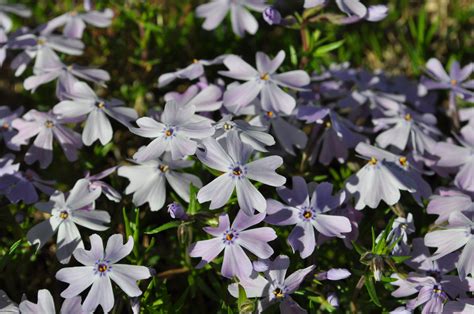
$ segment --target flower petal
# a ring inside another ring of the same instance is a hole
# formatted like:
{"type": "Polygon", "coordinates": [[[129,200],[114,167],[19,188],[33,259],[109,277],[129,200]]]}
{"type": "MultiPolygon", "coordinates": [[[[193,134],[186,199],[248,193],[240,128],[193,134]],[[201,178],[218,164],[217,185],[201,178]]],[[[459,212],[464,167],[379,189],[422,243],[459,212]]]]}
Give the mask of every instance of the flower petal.
{"type": "Polygon", "coordinates": [[[284,185],[286,181],[285,177],[275,172],[276,169],[280,167],[283,163],[283,159],[278,156],[269,156],[246,164],[247,172],[246,176],[250,179],[261,182],[267,185],[278,187],[284,185]]]}
{"type": "Polygon", "coordinates": [[[105,259],[109,261],[113,264],[119,261],[125,257],[129,255],[133,248],[134,242],[133,238],[129,235],[128,241],[123,245],[123,236],[120,234],[114,234],[108,239],[105,252],[105,259]]]}
{"type": "Polygon", "coordinates": [[[266,209],[266,201],[262,194],[258,190],[247,178],[244,178],[236,181],[236,190],[238,202],[241,209],[248,215],[253,215],[255,209],[256,210],[263,213],[266,209]]]}
{"type": "Polygon", "coordinates": [[[261,259],[265,259],[270,257],[274,252],[271,246],[267,242],[271,241],[277,238],[276,232],[272,228],[268,227],[263,227],[261,228],[257,228],[255,229],[242,231],[239,233],[238,244],[242,246],[248,250],[261,259]]]}
{"type": "Polygon", "coordinates": [[[147,267],[141,266],[118,264],[114,264],[109,274],[111,280],[115,282],[129,297],[135,297],[141,295],[142,292],[135,281],[149,278],[151,275],[150,271],[147,267]]]}
{"type": "Polygon", "coordinates": [[[220,208],[225,205],[230,198],[234,190],[235,184],[234,180],[230,176],[229,174],[223,174],[212,181],[200,189],[197,195],[198,203],[203,203],[209,201],[211,201],[209,208],[214,209],[220,208]]]}

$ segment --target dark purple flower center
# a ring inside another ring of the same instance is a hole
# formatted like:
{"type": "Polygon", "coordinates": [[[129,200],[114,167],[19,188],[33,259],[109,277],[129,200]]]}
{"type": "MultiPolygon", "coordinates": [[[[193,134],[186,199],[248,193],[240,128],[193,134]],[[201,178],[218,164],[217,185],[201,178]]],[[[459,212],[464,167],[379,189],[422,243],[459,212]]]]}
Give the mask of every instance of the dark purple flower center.
{"type": "Polygon", "coordinates": [[[174,134],[174,130],[171,128],[167,128],[169,129],[165,130],[164,135],[165,133],[165,136],[169,137],[173,135],[174,134]]]}
{"type": "Polygon", "coordinates": [[[277,288],[273,290],[273,294],[275,297],[275,298],[279,299],[284,298],[285,295],[283,290],[281,288],[277,287],[277,288]]]}
{"type": "Polygon", "coordinates": [[[432,292],[436,295],[434,296],[440,298],[444,303],[448,298],[446,294],[443,290],[443,288],[439,285],[434,285],[433,288],[432,292]]]}
{"type": "Polygon", "coordinates": [[[300,211],[299,216],[301,220],[306,221],[314,220],[316,215],[316,213],[314,209],[311,207],[307,207],[305,206],[300,209],[300,211]]]}
{"type": "Polygon", "coordinates": [[[99,260],[95,262],[95,266],[96,264],[95,273],[100,275],[101,276],[105,276],[107,272],[111,271],[112,270],[112,266],[110,265],[110,261],[106,260],[99,260]]]}
{"type": "Polygon", "coordinates": [[[46,128],[53,128],[54,126],[54,122],[50,120],[47,120],[44,124],[46,128]]]}
{"type": "Polygon", "coordinates": [[[232,170],[233,175],[237,176],[241,176],[243,172],[241,168],[237,166],[238,167],[234,167],[232,170]]]}
{"type": "Polygon", "coordinates": [[[228,229],[223,235],[223,242],[226,244],[233,244],[233,243],[238,237],[238,233],[236,230],[232,229],[228,229]]]}
{"type": "Polygon", "coordinates": [[[97,269],[98,269],[99,272],[104,273],[106,270],[107,272],[108,266],[108,265],[104,263],[100,264],[99,264],[97,269]]]}
{"type": "Polygon", "coordinates": [[[69,215],[67,211],[61,211],[59,215],[60,218],[64,220],[68,218],[69,215]]]}

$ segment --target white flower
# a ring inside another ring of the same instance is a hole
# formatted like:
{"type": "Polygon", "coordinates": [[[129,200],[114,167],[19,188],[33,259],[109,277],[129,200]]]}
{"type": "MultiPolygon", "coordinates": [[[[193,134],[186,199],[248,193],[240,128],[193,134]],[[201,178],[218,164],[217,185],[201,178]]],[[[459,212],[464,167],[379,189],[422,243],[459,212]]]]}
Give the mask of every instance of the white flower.
{"type": "MultiPolygon", "coordinates": [[[[56,313],[54,301],[52,295],[47,289],[43,289],[38,291],[37,303],[34,303],[25,299],[20,303],[19,308],[16,312],[12,311],[11,313],[49,313],[53,314],[56,313]]],[[[83,311],[81,305],[81,296],[76,296],[76,297],[65,300],[62,305],[59,314],[84,314],[88,312],[83,311]]],[[[7,308],[7,312],[0,311],[0,313],[10,313],[7,308]]]]}
{"type": "Polygon", "coordinates": [[[109,227],[103,225],[110,222],[110,216],[106,211],[94,210],[94,202],[101,194],[100,190],[89,191],[89,180],[83,179],[76,182],[76,183],[66,199],[65,195],[60,191],[56,191],[51,197],[49,202],[40,202],[35,204],[36,208],[51,215],[49,219],[38,224],[29,230],[27,237],[28,241],[32,244],[38,244],[38,250],[57,232],[57,250],[56,255],[61,263],[68,263],[72,253],[76,248],[84,246],[78,229],[76,224],[93,230],[102,231],[109,227]]]}
{"type": "Polygon", "coordinates": [[[104,253],[103,243],[101,238],[96,233],[90,237],[91,249],[88,251],[82,248],[76,249],[73,254],[76,260],[85,266],[63,268],[56,273],[56,279],[68,283],[69,287],[61,293],[61,297],[68,299],[77,296],[90,286],[92,286],[82,306],[84,311],[94,312],[100,304],[105,313],[110,312],[114,305],[114,296],[112,288],[111,280],[115,282],[129,297],[141,296],[142,292],[137,285],[136,281],[148,278],[152,275],[147,267],[121,264],[115,264],[128,255],[129,255],[133,248],[133,238],[130,236],[127,243],[123,244],[123,238],[121,234],[117,234],[113,235],[108,239],[106,248],[104,253]]]}

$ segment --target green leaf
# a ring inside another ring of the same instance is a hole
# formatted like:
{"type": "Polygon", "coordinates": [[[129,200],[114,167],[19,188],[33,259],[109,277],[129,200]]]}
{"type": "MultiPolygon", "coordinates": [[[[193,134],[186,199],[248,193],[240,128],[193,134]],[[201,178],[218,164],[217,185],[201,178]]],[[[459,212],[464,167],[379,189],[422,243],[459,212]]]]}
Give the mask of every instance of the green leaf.
{"type": "Polygon", "coordinates": [[[123,207],[123,217],[125,228],[126,238],[127,238],[132,235],[132,231],[130,227],[130,223],[129,220],[125,207],[123,207]]]}
{"type": "Polygon", "coordinates": [[[381,307],[381,304],[376,292],[375,286],[372,277],[366,277],[365,284],[365,286],[369,294],[370,298],[374,304],[375,304],[379,307],[381,307]]]}
{"type": "Polygon", "coordinates": [[[295,50],[294,46],[290,45],[289,50],[290,48],[290,59],[291,63],[293,66],[297,66],[298,64],[298,59],[296,49],[295,50]]]}
{"type": "Polygon", "coordinates": [[[133,237],[136,244],[138,242],[139,236],[139,208],[135,208],[135,222],[134,227],[135,225],[133,237]]]}
{"type": "Polygon", "coordinates": [[[193,215],[197,213],[200,209],[200,204],[197,200],[197,196],[198,188],[196,187],[191,183],[190,186],[190,199],[187,212],[189,215],[193,215]]]}
{"type": "Polygon", "coordinates": [[[16,250],[21,243],[23,239],[19,239],[21,240],[18,240],[14,243],[12,245],[9,250],[7,254],[1,258],[0,263],[0,269],[3,269],[6,264],[12,255],[16,250]]]}
{"type": "Polygon", "coordinates": [[[239,284],[238,287],[239,294],[238,295],[238,306],[240,312],[242,309],[242,307],[248,299],[246,293],[246,292],[242,285],[239,284]]]}
{"type": "Polygon", "coordinates": [[[172,221],[167,223],[166,223],[156,228],[149,231],[146,231],[145,234],[156,234],[169,229],[178,227],[181,223],[180,221],[172,221]]]}
{"type": "Polygon", "coordinates": [[[344,40],[340,40],[323,46],[318,47],[313,54],[314,57],[319,57],[324,55],[331,51],[335,50],[342,46],[344,42],[344,40]]]}
{"type": "Polygon", "coordinates": [[[376,246],[376,242],[375,231],[373,227],[371,227],[372,243],[372,250],[374,251],[376,246]]]}
{"type": "Polygon", "coordinates": [[[387,238],[390,231],[393,223],[395,219],[395,217],[392,217],[386,227],[383,233],[382,234],[381,238],[377,243],[373,251],[375,254],[380,255],[385,254],[387,250],[387,245],[386,247],[387,242],[387,238]]]}
{"type": "Polygon", "coordinates": [[[407,260],[411,258],[411,256],[391,256],[391,258],[394,262],[398,264],[401,263],[402,263],[407,260]]]}
{"type": "Polygon", "coordinates": [[[319,176],[314,176],[313,179],[313,181],[320,182],[325,180],[329,177],[326,175],[317,175],[319,176]]]}

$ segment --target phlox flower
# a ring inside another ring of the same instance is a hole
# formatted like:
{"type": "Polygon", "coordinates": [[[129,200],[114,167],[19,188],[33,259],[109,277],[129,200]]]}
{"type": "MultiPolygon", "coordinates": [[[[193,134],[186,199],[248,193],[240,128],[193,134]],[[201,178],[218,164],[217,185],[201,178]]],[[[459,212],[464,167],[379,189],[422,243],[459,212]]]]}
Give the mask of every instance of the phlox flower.
{"type": "MultiPolygon", "coordinates": [[[[248,298],[259,298],[257,312],[261,313],[272,304],[279,303],[280,313],[306,313],[306,311],[302,308],[293,300],[291,296],[300,286],[303,281],[314,269],[314,265],[296,271],[287,277],[286,274],[290,264],[289,256],[283,255],[279,255],[272,261],[268,261],[266,269],[263,276],[254,273],[252,277],[248,278],[241,278],[240,283],[245,290],[248,298]]],[[[239,294],[238,284],[232,284],[227,288],[231,295],[238,298],[239,294]]]]}
{"type": "Polygon", "coordinates": [[[431,193],[431,188],[422,178],[416,169],[411,166],[406,156],[398,156],[368,144],[362,142],[357,145],[355,150],[364,158],[369,160],[356,174],[350,177],[346,183],[346,189],[356,200],[355,209],[360,210],[367,206],[371,208],[377,208],[382,199],[387,205],[393,205],[397,203],[401,196],[399,191],[406,191],[411,192],[416,201],[421,202],[421,197],[428,197],[431,193]]]}
{"type": "Polygon", "coordinates": [[[246,144],[250,145],[255,150],[263,152],[267,152],[266,146],[271,146],[275,144],[275,141],[272,135],[268,134],[267,128],[262,126],[255,126],[248,123],[247,121],[238,119],[233,119],[232,115],[226,115],[214,125],[216,132],[213,136],[219,141],[225,138],[233,131],[237,132],[241,141],[246,144]]]}
{"type": "Polygon", "coordinates": [[[416,270],[416,272],[410,272],[407,277],[403,278],[397,274],[393,274],[392,278],[396,280],[390,283],[398,288],[392,292],[392,296],[399,298],[417,294],[417,297],[409,301],[406,306],[406,309],[412,311],[418,306],[423,305],[422,313],[445,313],[443,310],[443,305],[449,298],[454,299],[459,296],[465,297],[467,292],[471,291],[469,279],[460,279],[458,276],[448,275],[455,267],[455,263],[459,255],[455,254],[449,254],[437,260],[432,259],[429,250],[424,244],[422,238],[417,238],[413,240],[413,250],[411,253],[412,258],[406,262],[410,267],[416,270]]]}
{"type": "Polygon", "coordinates": [[[235,55],[231,55],[224,59],[224,64],[228,69],[228,71],[219,71],[221,75],[246,82],[238,86],[229,87],[225,92],[223,97],[224,105],[230,110],[237,112],[243,107],[248,106],[259,94],[263,108],[273,107],[279,112],[290,114],[296,106],[296,102],[294,98],[284,91],[279,87],[286,87],[291,89],[298,90],[310,83],[310,76],[304,71],[300,70],[296,70],[278,74],[276,72],[283,62],[286,55],[282,49],[272,61],[264,52],[257,52],[256,57],[256,69],[239,57],[235,55]]]}
{"type": "Polygon", "coordinates": [[[165,106],[160,122],[148,117],[139,118],[136,122],[139,128],[130,128],[132,132],[140,136],[153,139],[148,145],[141,148],[135,153],[134,158],[136,161],[141,162],[160,157],[165,152],[171,152],[172,159],[178,160],[195,153],[197,146],[196,140],[203,139],[213,135],[215,131],[209,120],[195,115],[196,107],[192,105],[180,106],[175,102],[168,102],[165,106]]]}
{"type": "Polygon", "coordinates": [[[377,22],[385,18],[388,14],[388,10],[387,6],[383,5],[372,5],[367,7],[358,0],[335,0],[336,3],[340,10],[348,15],[348,18],[342,20],[341,23],[344,24],[348,24],[357,22],[361,20],[366,20],[372,22],[377,22]]]}
{"type": "Polygon", "coordinates": [[[230,11],[233,32],[242,38],[246,32],[253,35],[258,31],[258,22],[246,8],[259,12],[261,12],[266,8],[265,0],[213,0],[208,3],[202,4],[196,8],[196,16],[206,19],[203,24],[203,28],[207,30],[212,30],[222,23],[228,12],[230,11]]]}
{"type": "Polygon", "coordinates": [[[47,168],[51,163],[53,159],[53,137],[58,141],[66,156],[69,161],[73,161],[77,160],[78,151],[82,146],[79,134],[66,127],[64,124],[70,121],[58,117],[49,112],[42,112],[32,109],[23,115],[21,119],[17,119],[12,122],[12,126],[19,132],[11,140],[14,144],[21,145],[26,145],[31,138],[36,137],[32,145],[27,152],[25,156],[25,160],[27,164],[32,164],[38,160],[41,168],[47,168]]]}
{"type": "Polygon", "coordinates": [[[40,65],[34,67],[32,76],[26,78],[23,84],[25,89],[33,92],[41,85],[48,83],[57,79],[56,95],[60,99],[62,99],[62,87],[67,84],[67,80],[71,80],[71,76],[99,84],[104,85],[106,84],[103,82],[110,80],[110,75],[104,70],[86,67],[74,64],[66,65],[62,62],[56,54],[50,53],[46,49],[45,53],[44,60],[40,65]]]}
{"type": "Polygon", "coordinates": [[[73,11],[63,14],[49,21],[45,27],[44,32],[51,32],[60,27],[64,26],[63,31],[63,35],[69,38],[74,38],[81,39],[87,23],[96,27],[103,28],[110,26],[114,14],[111,9],[106,9],[103,11],[92,10],[86,7],[84,12],[73,11]]]}
{"type": "Polygon", "coordinates": [[[455,61],[452,63],[449,74],[448,74],[439,60],[435,58],[430,58],[426,64],[426,73],[429,77],[421,77],[421,83],[429,90],[448,90],[450,93],[449,97],[450,101],[450,110],[454,110],[456,103],[456,96],[457,96],[463,99],[474,97],[474,92],[470,89],[474,89],[474,80],[469,79],[474,69],[474,64],[470,63],[461,68],[459,62],[455,61]]]}
{"type": "MultiPolygon", "coordinates": [[[[34,303],[25,299],[20,303],[18,308],[19,312],[17,313],[47,313],[52,314],[56,313],[54,301],[52,295],[47,289],[43,289],[38,291],[37,303],[34,303]]],[[[70,313],[77,314],[86,314],[87,312],[82,310],[81,303],[81,296],[77,296],[72,298],[64,300],[64,301],[59,312],[61,314],[66,314],[70,313]]]]}
{"type": "Polygon", "coordinates": [[[435,116],[429,113],[421,114],[404,106],[400,106],[398,111],[384,111],[384,117],[378,118],[372,120],[377,130],[384,130],[376,137],[376,143],[382,148],[386,148],[389,146],[393,146],[403,151],[409,146],[422,156],[426,152],[433,154],[434,148],[437,138],[442,134],[436,127],[437,120],[435,116]]]}
{"type": "Polygon", "coordinates": [[[64,264],[69,262],[71,255],[76,248],[84,246],[79,231],[76,225],[80,225],[89,229],[100,231],[106,230],[108,227],[103,224],[110,223],[110,216],[106,211],[94,210],[94,202],[100,195],[100,191],[96,190],[92,192],[89,189],[89,182],[84,179],[80,179],[74,186],[67,196],[63,193],[58,191],[51,196],[50,201],[36,203],[35,207],[41,211],[50,214],[48,219],[36,225],[29,230],[27,234],[28,241],[33,245],[38,244],[38,249],[41,249],[52,236],[57,232],[57,249],[56,254],[60,262],[64,264]]]}
{"type": "Polygon", "coordinates": [[[274,171],[283,164],[283,159],[278,156],[271,156],[248,162],[252,149],[249,145],[245,144],[240,140],[236,131],[233,131],[227,135],[225,140],[220,143],[213,138],[208,138],[203,140],[204,150],[198,150],[196,154],[200,161],[205,165],[224,173],[199,190],[197,198],[200,203],[211,201],[210,205],[210,209],[215,209],[223,207],[230,198],[235,188],[240,208],[248,215],[252,215],[254,211],[264,212],[266,208],[266,202],[264,197],[249,180],[255,180],[264,184],[277,187],[282,185],[286,182],[285,178],[274,171]]]}
{"type": "Polygon", "coordinates": [[[448,225],[437,230],[427,233],[425,237],[425,245],[431,247],[436,247],[437,249],[432,258],[434,259],[438,259],[462,248],[462,252],[457,264],[457,268],[460,278],[465,278],[470,274],[474,274],[474,238],[473,233],[474,227],[474,223],[472,218],[474,214],[473,212],[466,213],[466,215],[458,211],[450,213],[448,220],[448,225]]]}
{"type": "Polygon", "coordinates": [[[140,206],[148,202],[152,211],[156,211],[162,208],[166,200],[166,181],[172,188],[184,201],[189,202],[190,198],[190,184],[192,183],[195,187],[200,188],[202,184],[201,180],[196,176],[191,174],[183,173],[177,170],[190,167],[195,163],[191,160],[172,160],[168,153],[161,159],[156,158],[142,162],[137,162],[137,165],[131,166],[123,166],[118,169],[118,175],[127,178],[130,182],[125,191],[126,194],[133,194],[133,202],[136,206],[140,206]]]}
{"type": "Polygon", "coordinates": [[[166,73],[162,74],[158,79],[158,84],[159,88],[164,87],[172,82],[177,79],[183,79],[194,80],[205,75],[204,67],[217,64],[222,64],[223,60],[229,55],[221,55],[211,60],[197,59],[193,60],[193,61],[190,65],[183,69],[179,69],[174,72],[166,73]]]}
{"type": "Polygon", "coordinates": [[[15,37],[9,44],[9,49],[24,50],[12,60],[11,66],[15,73],[16,76],[23,74],[29,64],[34,61],[33,70],[37,71],[55,59],[59,60],[59,56],[55,52],[60,52],[66,54],[75,56],[82,55],[85,47],[84,43],[77,39],[72,39],[58,35],[43,33],[37,35],[33,33],[28,33],[15,37]]]}
{"type": "Polygon", "coordinates": [[[344,234],[351,231],[351,224],[348,218],[343,216],[338,216],[329,214],[330,211],[340,206],[344,200],[343,194],[332,196],[332,184],[325,182],[321,183],[315,187],[314,186],[308,187],[305,181],[302,177],[293,177],[293,185],[291,189],[284,187],[278,188],[277,191],[280,197],[287,205],[272,199],[267,199],[267,211],[268,215],[265,221],[271,224],[278,225],[295,225],[288,237],[288,242],[294,251],[299,251],[301,258],[307,258],[312,254],[316,246],[315,231],[329,237],[334,237],[345,238],[344,234]]]}
{"type": "Polygon", "coordinates": [[[473,195],[456,190],[441,190],[439,195],[433,195],[430,197],[430,201],[427,207],[427,213],[439,215],[435,223],[440,224],[447,221],[451,213],[457,211],[466,212],[474,212],[474,202],[473,195]]]}
{"type": "Polygon", "coordinates": [[[216,111],[220,109],[222,105],[222,92],[221,88],[216,85],[209,85],[201,88],[196,84],[191,86],[182,94],[175,92],[170,92],[165,95],[165,101],[167,102],[174,101],[180,106],[192,105],[196,108],[196,112],[212,112],[216,111]]]}
{"type": "Polygon", "coordinates": [[[434,149],[434,155],[438,156],[439,160],[436,162],[436,166],[450,168],[457,172],[454,182],[456,186],[463,190],[474,192],[474,128],[463,134],[463,137],[456,137],[462,146],[447,142],[443,142],[437,143],[434,149]]]}
{"type": "Polygon", "coordinates": [[[139,117],[134,109],[125,107],[122,101],[116,99],[106,100],[98,97],[94,91],[84,82],[76,82],[71,90],[66,97],[71,100],[64,100],[57,104],[53,109],[53,113],[62,118],[72,118],[87,117],[82,135],[82,140],[85,145],[90,146],[98,139],[103,146],[111,141],[113,136],[113,129],[108,117],[110,117],[129,127],[131,126],[130,122],[135,120],[139,117]]]}
{"type": "Polygon", "coordinates": [[[104,252],[102,238],[96,234],[90,235],[91,250],[86,250],[82,247],[75,250],[73,254],[75,259],[84,266],[70,267],[60,269],[56,274],[56,279],[65,282],[69,284],[68,288],[61,293],[61,297],[68,299],[75,297],[91,286],[90,290],[82,305],[83,310],[87,312],[94,312],[100,304],[105,313],[110,312],[114,305],[114,296],[111,281],[115,282],[129,297],[136,297],[142,294],[142,292],[137,285],[136,281],[146,279],[152,275],[148,267],[122,264],[117,263],[131,253],[134,243],[131,235],[124,245],[122,234],[114,234],[108,239],[106,247],[104,252]]]}
{"type": "Polygon", "coordinates": [[[213,260],[224,250],[224,258],[221,271],[222,276],[229,278],[236,276],[242,280],[250,276],[252,272],[252,264],[249,258],[244,251],[243,248],[247,249],[253,254],[260,258],[265,259],[269,258],[274,252],[268,242],[278,238],[273,228],[263,227],[247,230],[248,228],[261,222],[265,217],[265,213],[261,213],[256,215],[248,215],[240,209],[234,221],[231,225],[227,214],[219,215],[219,224],[216,228],[206,226],[203,230],[215,238],[207,240],[199,241],[191,245],[189,252],[190,257],[199,257],[203,260],[196,267],[200,268],[213,260]]]}

